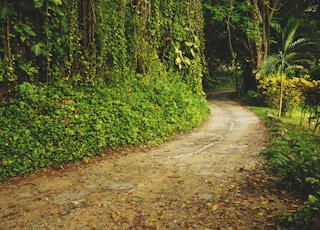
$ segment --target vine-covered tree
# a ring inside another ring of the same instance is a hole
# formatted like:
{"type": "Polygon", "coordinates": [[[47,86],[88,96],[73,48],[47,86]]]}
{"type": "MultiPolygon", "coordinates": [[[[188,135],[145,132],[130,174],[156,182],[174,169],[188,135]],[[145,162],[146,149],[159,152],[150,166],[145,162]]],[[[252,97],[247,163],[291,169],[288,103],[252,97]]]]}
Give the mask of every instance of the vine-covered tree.
{"type": "Polygon", "coordinates": [[[119,1],[103,0],[27,0],[23,1],[13,0],[3,0],[0,4],[0,26],[1,30],[0,55],[0,98],[4,100],[12,87],[24,81],[36,84],[40,82],[50,83],[60,81],[68,81],[72,84],[83,84],[109,79],[121,82],[130,76],[129,72],[146,76],[172,71],[177,73],[170,76],[179,76],[197,93],[202,94],[201,81],[202,74],[205,70],[203,30],[202,6],[200,0],[177,1],[169,0],[165,1],[155,0],[150,1],[144,0],[123,0],[119,1]]]}

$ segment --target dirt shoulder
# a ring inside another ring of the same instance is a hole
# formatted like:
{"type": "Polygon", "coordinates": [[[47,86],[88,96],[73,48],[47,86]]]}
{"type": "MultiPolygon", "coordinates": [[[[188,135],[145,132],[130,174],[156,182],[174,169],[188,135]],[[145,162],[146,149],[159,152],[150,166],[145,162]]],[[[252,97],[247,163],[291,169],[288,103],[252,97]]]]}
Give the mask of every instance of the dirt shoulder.
{"type": "Polygon", "coordinates": [[[194,229],[274,229],[273,220],[284,213],[293,211],[300,205],[300,201],[275,187],[274,180],[265,175],[259,153],[265,147],[267,139],[267,131],[262,121],[246,108],[238,103],[229,99],[230,92],[210,94],[208,99],[211,106],[211,114],[207,121],[200,127],[187,134],[181,135],[177,139],[151,149],[109,154],[103,159],[84,165],[79,165],[60,171],[50,171],[33,175],[4,184],[0,188],[0,229],[194,229]]]}

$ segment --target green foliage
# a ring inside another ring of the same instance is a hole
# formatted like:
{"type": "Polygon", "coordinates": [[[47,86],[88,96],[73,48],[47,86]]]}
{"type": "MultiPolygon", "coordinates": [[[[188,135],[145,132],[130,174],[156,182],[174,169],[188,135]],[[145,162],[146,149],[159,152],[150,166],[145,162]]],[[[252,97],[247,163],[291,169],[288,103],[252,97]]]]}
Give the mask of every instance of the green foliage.
{"type": "MultiPolygon", "coordinates": [[[[288,102],[284,102],[284,90],[287,86],[285,80],[285,75],[291,71],[300,69],[305,71],[305,66],[307,63],[311,63],[311,58],[305,53],[298,52],[300,48],[311,44],[307,38],[296,38],[297,30],[300,24],[300,20],[294,17],[290,17],[287,22],[286,26],[283,29],[280,25],[276,24],[275,28],[281,38],[279,42],[281,44],[279,53],[277,54],[269,55],[263,64],[260,71],[263,76],[267,75],[272,74],[280,76],[280,87],[278,112],[278,116],[281,117],[282,113],[286,113],[282,109],[292,109],[290,108],[283,108],[285,104],[288,105],[288,102]]],[[[292,101],[296,97],[295,94],[291,100],[292,101]]],[[[291,106],[294,107],[294,105],[291,106]]]]}
{"type": "MultiPolygon", "coordinates": [[[[289,190],[299,193],[306,197],[309,193],[308,205],[294,213],[281,217],[278,228],[279,230],[292,229],[319,229],[320,204],[319,200],[320,194],[320,167],[319,169],[320,159],[319,144],[320,142],[319,135],[311,135],[305,132],[299,122],[295,122],[295,124],[290,124],[284,119],[276,119],[272,116],[268,118],[263,113],[263,117],[265,118],[270,129],[270,146],[261,154],[264,156],[267,170],[274,176],[281,178],[281,184],[289,190]]],[[[299,121],[299,117],[295,117],[294,119],[299,121]]]]}
{"type": "Polygon", "coordinates": [[[265,106],[264,99],[260,93],[258,92],[253,90],[249,90],[248,92],[242,94],[240,100],[244,103],[251,106],[265,106]]]}
{"type": "Polygon", "coordinates": [[[23,24],[19,25],[18,23],[18,25],[14,25],[13,28],[15,31],[16,32],[20,34],[20,40],[23,42],[31,36],[33,37],[37,35],[36,34],[30,26],[23,24]]]}
{"type": "Polygon", "coordinates": [[[280,77],[263,77],[259,82],[259,89],[264,97],[267,105],[273,108],[279,108],[280,91],[281,80],[283,84],[283,95],[282,110],[281,108],[282,114],[286,114],[288,112],[291,114],[296,108],[304,102],[304,96],[305,98],[304,89],[308,81],[303,78],[292,78],[282,77],[282,81],[280,77]]]}
{"type": "MultiPolygon", "coordinates": [[[[317,131],[320,125],[320,103],[320,81],[312,80],[314,81],[306,80],[309,78],[289,78],[283,77],[282,82],[284,85],[283,94],[282,113],[284,114],[288,111],[292,116],[292,112],[299,106],[303,107],[302,108],[301,124],[304,122],[306,114],[308,114],[308,118],[307,120],[309,127],[313,132],[317,131]]],[[[281,79],[276,77],[264,77],[259,82],[259,87],[265,100],[266,104],[273,108],[277,108],[279,103],[280,87],[281,79]]]]}
{"type": "Polygon", "coordinates": [[[304,208],[295,213],[285,216],[282,217],[280,221],[279,228],[278,226],[277,230],[318,230],[320,227],[320,198],[312,195],[309,195],[308,200],[308,205],[304,208]]]}
{"type": "Polygon", "coordinates": [[[229,71],[217,71],[213,73],[212,73],[210,77],[205,77],[203,80],[203,86],[206,91],[215,90],[234,90],[235,88],[235,78],[233,73],[229,71]]]}
{"type": "Polygon", "coordinates": [[[0,108],[0,125],[1,129],[0,138],[0,179],[32,172],[42,167],[63,165],[64,163],[71,162],[102,154],[103,148],[115,148],[130,145],[150,145],[159,143],[173,136],[178,132],[187,130],[198,125],[203,122],[209,112],[208,105],[204,98],[193,94],[187,85],[179,81],[164,82],[156,78],[152,79],[151,78],[131,80],[128,84],[106,86],[105,84],[88,84],[84,87],[71,87],[66,83],[57,83],[53,85],[35,85],[25,82],[19,85],[15,89],[16,98],[12,98],[8,106],[0,108]]]}
{"type": "Polygon", "coordinates": [[[203,52],[204,42],[202,31],[203,27],[201,1],[197,0],[177,2],[171,1],[147,1],[143,0],[135,1],[104,1],[92,0],[88,1],[60,0],[48,0],[44,1],[36,0],[29,2],[4,0],[0,4],[0,26],[1,30],[0,51],[0,56],[3,57],[0,63],[0,91],[10,92],[15,85],[25,81],[36,84],[40,82],[52,83],[69,79],[72,84],[83,84],[102,81],[107,77],[113,81],[124,81],[128,70],[141,74],[151,76],[163,75],[163,71],[173,73],[169,77],[179,78],[189,85],[193,92],[202,95],[201,80],[205,67],[203,52]],[[176,63],[177,55],[174,48],[180,45],[181,55],[185,61],[182,69],[176,63]]]}
{"type": "Polygon", "coordinates": [[[310,135],[304,131],[304,126],[299,125],[299,115],[290,119],[275,119],[275,117],[268,115],[270,117],[264,117],[270,129],[270,133],[271,143],[268,149],[261,154],[266,158],[266,165],[269,172],[276,176],[283,178],[283,182],[287,189],[313,194],[317,194],[320,189],[320,170],[318,166],[320,162],[319,145],[319,135],[310,135]],[[294,123],[288,123],[292,119],[298,121],[294,123]]]}
{"type": "Polygon", "coordinates": [[[272,74],[280,75],[287,74],[291,71],[300,69],[305,71],[306,64],[312,63],[313,58],[307,53],[303,52],[299,52],[301,47],[305,47],[308,45],[313,44],[306,38],[297,38],[297,31],[300,24],[300,20],[294,17],[290,17],[285,27],[283,29],[278,23],[273,23],[274,29],[278,32],[278,36],[280,36],[280,40],[278,42],[280,45],[280,49],[279,53],[275,54],[269,55],[263,64],[261,68],[260,73],[264,76],[272,74]]]}
{"type": "Polygon", "coordinates": [[[309,129],[311,129],[315,132],[316,132],[320,125],[320,80],[317,81],[313,80],[315,81],[310,81],[305,83],[303,88],[304,96],[304,102],[302,107],[303,111],[302,117],[301,121],[303,122],[306,113],[310,114],[309,115],[308,120],[309,129]]]}
{"type": "MultiPolygon", "coordinates": [[[[318,166],[320,162],[318,139],[311,136],[305,135],[302,136],[296,133],[294,133],[289,135],[291,136],[274,139],[271,149],[264,152],[263,155],[266,159],[266,164],[269,171],[274,175],[282,177],[285,185],[289,190],[302,191],[310,193],[314,193],[320,190],[320,171],[318,166]],[[318,181],[317,183],[313,183],[314,181],[318,181]]],[[[283,129],[279,131],[283,133],[283,129]]]]}
{"type": "Polygon", "coordinates": [[[32,52],[36,55],[34,56],[45,55],[47,54],[46,50],[46,46],[41,42],[40,42],[36,44],[31,47],[32,52]]]}
{"type": "Polygon", "coordinates": [[[0,2],[0,107],[0,125],[1,129],[0,140],[0,179],[34,171],[38,168],[87,158],[92,155],[100,154],[105,147],[114,148],[127,145],[154,144],[167,139],[177,132],[186,130],[198,125],[205,119],[208,109],[202,90],[202,76],[205,71],[205,63],[203,55],[204,40],[202,33],[203,26],[201,1],[161,1],[157,0],[119,1],[42,0],[20,1],[5,0],[0,2]],[[180,46],[181,56],[185,61],[181,69],[176,63],[175,47],[180,46]]]}

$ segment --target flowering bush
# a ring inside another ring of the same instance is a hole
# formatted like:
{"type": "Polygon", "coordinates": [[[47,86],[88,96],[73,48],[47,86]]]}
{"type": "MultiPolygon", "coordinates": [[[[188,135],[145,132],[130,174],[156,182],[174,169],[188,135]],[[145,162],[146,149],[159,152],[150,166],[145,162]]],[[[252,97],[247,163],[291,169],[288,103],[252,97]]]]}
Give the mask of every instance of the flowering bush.
{"type": "Polygon", "coordinates": [[[303,114],[304,116],[307,112],[309,115],[308,119],[309,127],[310,128],[312,128],[315,132],[320,125],[320,81],[314,81],[316,80],[313,81],[307,81],[304,86],[303,89],[304,99],[303,110],[303,114]]]}
{"type": "MultiPolygon", "coordinates": [[[[310,92],[317,91],[319,95],[319,89],[320,81],[309,81],[307,76],[300,78],[295,77],[293,78],[289,78],[285,76],[282,76],[283,86],[284,91],[283,96],[282,113],[284,114],[288,112],[291,114],[296,107],[300,105],[308,103],[308,100],[315,101],[320,101],[316,99],[320,96],[314,96],[314,93],[310,92]],[[318,90],[315,88],[318,87],[318,90]]],[[[266,104],[271,107],[275,109],[279,107],[280,97],[280,91],[281,77],[263,77],[259,82],[259,89],[264,97],[266,104]]]]}

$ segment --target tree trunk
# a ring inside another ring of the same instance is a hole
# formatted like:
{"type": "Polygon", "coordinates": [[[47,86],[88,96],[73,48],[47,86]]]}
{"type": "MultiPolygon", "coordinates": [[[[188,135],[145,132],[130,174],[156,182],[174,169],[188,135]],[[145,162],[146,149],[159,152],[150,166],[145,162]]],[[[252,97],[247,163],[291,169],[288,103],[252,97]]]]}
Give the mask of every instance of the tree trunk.
{"type": "Polygon", "coordinates": [[[244,90],[246,92],[248,92],[250,90],[257,90],[257,82],[255,74],[253,72],[253,68],[251,63],[247,62],[243,71],[244,90]]]}
{"type": "Polygon", "coordinates": [[[279,103],[278,116],[280,118],[282,114],[282,110],[283,98],[283,90],[284,92],[283,87],[284,87],[283,82],[283,76],[281,75],[280,90],[280,99],[279,103]]]}
{"type": "MultiPolygon", "coordinates": [[[[254,7],[253,16],[253,22],[255,26],[256,30],[256,35],[257,37],[255,41],[255,47],[256,55],[255,60],[252,60],[253,64],[253,70],[257,73],[266,59],[269,54],[270,48],[270,24],[273,16],[276,11],[279,4],[279,0],[268,1],[260,0],[251,0],[254,7]]],[[[256,73],[256,80],[260,77],[256,73]]]]}

